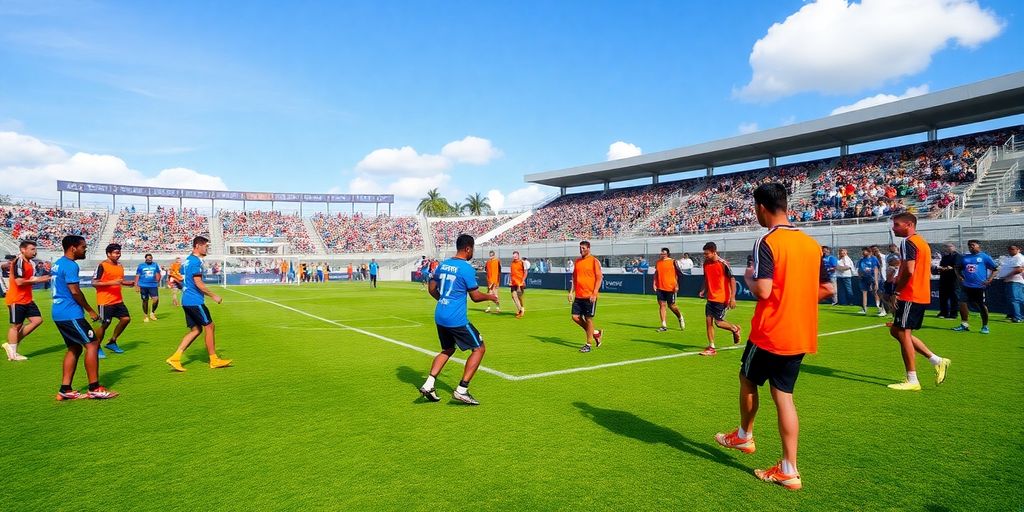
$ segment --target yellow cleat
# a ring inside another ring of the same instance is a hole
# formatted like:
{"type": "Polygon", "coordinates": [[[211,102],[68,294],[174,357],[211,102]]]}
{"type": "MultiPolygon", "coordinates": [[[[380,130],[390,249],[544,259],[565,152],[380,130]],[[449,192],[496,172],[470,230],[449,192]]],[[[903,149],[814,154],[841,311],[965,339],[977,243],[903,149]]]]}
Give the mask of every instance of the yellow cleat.
{"type": "Polygon", "coordinates": [[[938,385],[943,383],[945,379],[947,370],[951,363],[950,359],[943,358],[939,364],[935,365],[936,375],[936,384],[938,385]]]}
{"type": "Polygon", "coordinates": [[[905,381],[900,383],[891,384],[887,386],[889,389],[907,391],[920,391],[921,389],[920,383],[912,383],[905,381]]]}
{"type": "Polygon", "coordinates": [[[181,364],[181,359],[169,358],[165,361],[176,371],[181,372],[185,372],[186,370],[181,364]]]}
{"type": "Polygon", "coordinates": [[[232,360],[228,359],[212,358],[211,359],[209,364],[212,369],[227,367],[231,365],[232,360]]]}

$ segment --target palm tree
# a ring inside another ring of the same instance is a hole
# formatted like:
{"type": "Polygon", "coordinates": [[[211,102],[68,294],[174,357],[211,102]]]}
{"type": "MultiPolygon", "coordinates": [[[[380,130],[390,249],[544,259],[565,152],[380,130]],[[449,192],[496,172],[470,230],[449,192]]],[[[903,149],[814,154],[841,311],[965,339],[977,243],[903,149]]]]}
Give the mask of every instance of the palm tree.
{"type": "Polygon", "coordinates": [[[467,209],[467,205],[462,205],[464,204],[458,202],[454,202],[449,204],[449,210],[448,214],[452,216],[460,216],[463,211],[467,209]]]}
{"type": "Polygon", "coordinates": [[[426,197],[422,198],[417,208],[417,212],[426,216],[442,216],[448,213],[450,206],[445,198],[441,196],[437,188],[435,188],[428,191],[426,197]]]}
{"type": "Polygon", "coordinates": [[[491,209],[488,198],[483,196],[479,192],[474,194],[470,195],[465,198],[466,202],[465,209],[472,215],[482,215],[486,213],[491,213],[491,209]]]}

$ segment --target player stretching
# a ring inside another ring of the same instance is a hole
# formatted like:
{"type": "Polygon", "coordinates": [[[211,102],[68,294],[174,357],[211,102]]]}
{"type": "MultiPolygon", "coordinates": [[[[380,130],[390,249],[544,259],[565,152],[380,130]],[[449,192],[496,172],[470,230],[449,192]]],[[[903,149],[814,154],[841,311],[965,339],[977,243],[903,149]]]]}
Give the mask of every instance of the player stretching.
{"type": "Polygon", "coordinates": [[[10,326],[7,336],[7,342],[2,345],[9,361],[25,361],[28,357],[18,353],[19,343],[42,324],[41,314],[33,299],[33,286],[37,283],[50,282],[50,276],[35,276],[35,268],[31,261],[37,256],[36,242],[26,240],[19,243],[20,256],[13,261],[10,269],[9,288],[6,294],[5,301],[9,310],[10,326]]]}
{"type": "Polygon", "coordinates": [[[453,398],[469,405],[480,405],[468,391],[468,387],[485,354],[484,341],[478,330],[468,321],[466,296],[475,302],[492,301],[497,305],[500,299],[493,293],[484,294],[479,291],[475,271],[469,263],[473,256],[475,242],[473,236],[462,234],[456,240],[457,255],[439,264],[429,283],[429,293],[437,302],[435,309],[435,322],[442,350],[433,360],[428,378],[418,391],[432,403],[440,400],[436,393],[435,380],[457,347],[464,351],[470,349],[471,353],[466,361],[462,379],[453,393],[453,398]]]}
{"type": "Polygon", "coordinates": [[[64,340],[67,349],[62,366],[62,382],[56,397],[58,401],[86,398],[95,399],[109,399],[117,397],[118,393],[106,389],[99,384],[98,342],[91,326],[83,317],[87,311],[92,321],[99,321],[99,315],[92,309],[81,290],[79,284],[80,269],[76,261],[85,258],[87,247],[85,239],[77,235],[69,235],[62,239],[63,256],[53,263],[52,316],[57,328],[64,340]],[[85,354],[85,367],[89,381],[87,394],[81,394],[71,386],[78,362],[84,348],[85,354]]]}
{"type": "Polygon", "coordinates": [[[517,309],[516,318],[521,318],[525,313],[525,308],[523,304],[523,297],[525,290],[527,272],[525,266],[524,262],[520,257],[520,253],[514,250],[512,262],[510,264],[510,288],[513,302],[517,309]]]}
{"type": "Polygon", "coordinates": [[[669,248],[662,248],[660,258],[656,264],[653,279],[653,286],[657,296],[661,326],[657,332],[667,332],[666,316],[667,317],[666,309],[670,309],[677,318],[681,330],[685,328],[685,322],[681,312],[675,303],[679,287],[678,286],[677,270],[675,261],[671,258],[669,248]]]}
{"type": "MultiPolygon", "coordinates": [[[[490,257],[486,264],[486,272],[488,289],[488,293],[496,295],[500,284],[500,274],[501,270],[500,261],[496,256],[494,251],[490,251],[489,255],[490,257]]],[[[500,314],[500,306],[495,306],[495,313],[500,314]]],[[[491,309],[489,305],[484,312],[490,313],[491,309]]]]}
{"type": "Polygon", "coordinates": [[[822,249],[814,239],[789,224],[787,216],[787,191],[781,183],[767,183],[754,190],[755,213],[760,225],[771,229],[756,241],[753,252],[753,266],[747,268],[744,277],[746,284],[757,300],[747,344],[741,359],[740,382],[740,426],[732,432],[716,434],[715,439],[720,445],[750,454],[756,449],[753,433],[754,422],[759,403],[758,387],[769,381],[771,397],[776,405],[783,457],[779,463],[766,470],[755,469],[754,474],[763,481],[776,483],[793,490],[802,488],[797,462],[799,423],[793,397],[793,392],[804,354],[817,352],[818,302],[834,293],[828,273],[822,260],[822,249]]]}
{"type": "Polygon", "coordinates": [[[193,241],[193,248],[192,255],[188,256],[182,268],[184,290],[182,294],[182,308],[184,312],[187,326],[190,330],[183,338],[176,351],[166,362],[175,370],[181,372],[186,371],[181,362],[181,357],[183,353],[201,333],[205,333],[205,342],[209,357],[209,368],[222,368],[230,365],[232,361],[228,359],[221,359],[216,355],[215,336],[215,327],[208,309],[204,304],[206,295],[219,305],[222,301],[221,297],[209,291],[202,280],[204,271],[202,258],[208,254],[209,239],[198,235],[193,241]]]}
{"type": "Polygon", "coordinates": [[[585,331],[585,344],[578,350],[583,353],[589,353],[592,349],[591,344],[593,340],[595,349],[602,345],[602,331],[594,328],[594,318],[596,314],[596,304],[602,281],[601,263],[590,252],[590,241],[581,241],[579,245],[580,258],[575,261],[572,282],[568,298],[572,305],[571,312],[572,320],[585,331]]]}
{"type": "Polygon", "coordinates": [[[890,389],[899,390],[920,391],[921,387],[917,376],[915,362],[915,351],[926,357],[934,365],[936,373],[936,384],[942,384],[951,361],[931,352],[921,340],[911,332],[921,328],[925,310],[931,302],[930,280],[931,252],[927,243],[920,234],[916,233],[917,216],[905,211],[892,217],[893,226],[892,231],[898,237],[906,238],[901,245],[900,251],[902,259],[895,286],[897,298],[893,324],[890,329],[891,336],[899,342],[906,371],[906,381],[888,385],[890,389]]]}
{"type": "Polygon", "coordinates": [[[184,279],[181,273],[182,264],[180,256],[170,265],[168,272],[168,277],[167,284],[172,293],[172,305],[179,306],[179,299],[178,301],[179,292],[183,287],[184,279]]]}
{"type": "MultiPolygon", "coordinates": [[[[148,322],[151,320],[157,320],[156,313],[159,302],[159,284],[161,280],[161,274],[159,265],[154,263],[152,254],[145,254],[145,262],[140,264],[136,270],[136,278],[134,288],[140,294],[144,316],[144,322],[148,322]],[[152,306],[150,309],[150,301],[152,301],[152,306]]],[[[176,296],[174,302],[176,306],[176,296]]],[[[170,287],[170,278],[168,281],[170,287]]]]}
{"type": "MultiPolygon", "coordinates": [[[[118,346],[117,341],[131,320],[129,312],[123,302],[122,289],[124,282],[124,268],[119,262],[121,255],[121,245],[111,243],[106,248],[107,260],[100,262],[94,275],[93,286],[96,290],[100,321],[101,323],[96,332],[96,340],[101,346],[107,327],[115,320],[119,320],[106,347],[115,353],[121,354],[125,352],[118,346]]],[[[98,358],[102,359],[106,357],[102,349],[98,347],[98,358]]]]}
{"type": "Polygon", "coordinates": [[[731,272],[731,268],[727,262],[718,256],[717,245],[713,242],[708,242],[703,246],[704,258],[704,279],[698,296],[707,298],[705,310],[708,347],[699,354],[705,356],[713,356],[717,354],[714,338],[714,330],[715,326],[731,332],[734,344],[738,344],[740,340],[740,327],[725,321],[726,312],[730,309],[736,309],[736,282],[731,272]]]}

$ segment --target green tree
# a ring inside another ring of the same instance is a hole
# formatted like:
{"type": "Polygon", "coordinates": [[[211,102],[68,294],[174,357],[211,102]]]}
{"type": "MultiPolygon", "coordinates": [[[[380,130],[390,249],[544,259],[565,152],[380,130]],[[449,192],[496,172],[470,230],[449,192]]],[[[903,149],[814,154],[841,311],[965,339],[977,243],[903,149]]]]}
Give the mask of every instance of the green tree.
{"type": "Polygon", "coordinates": [[[417,212],[426,216],[432,216],[436,217],[445,215],[449,213],[450,207],[448,202],[439,192],[437,188],[428,191],[427,196],[421,199],[417,208],[417,212]]]}
{"type": "Polygon", "coordinates": [[[466,203],[465,208],[471,215],[481,215],[489,213],[492,213],[488,198],[483,196],[479,192],[468,196],[465,198],[466,203]]]}
{"type": "Polygon", "coordinates": [[[448,215],[453,216],[460,216],[464,210],[466,210],[467,206],[457,201],[449,204],[449,208],[448,215]]]}

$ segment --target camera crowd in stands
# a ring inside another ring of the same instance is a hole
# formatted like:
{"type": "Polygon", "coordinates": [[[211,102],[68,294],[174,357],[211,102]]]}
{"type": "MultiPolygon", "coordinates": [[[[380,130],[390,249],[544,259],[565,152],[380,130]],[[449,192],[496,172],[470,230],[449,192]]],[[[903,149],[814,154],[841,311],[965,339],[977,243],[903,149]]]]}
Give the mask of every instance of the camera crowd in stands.
{"type": "Polygon", "coordinates": [[[181,252],[191,249],[191,240],[198,234],[209,232],[208,218],[194,209],[186,208],[178,210],[169,207],[157,206],[154,213],[137,213],[133,207],[123,209],[118,215],[114,232],[114,240],[120,242],[126,252],[181,252]]]}
{"type": "Polygon", "coordinates": [[[285,238],[289,240],[293,253],[310,253],[315,252],[315,247],[304,224],[302,217],[297,214],[287,214],[277,211],[248,211],[244,212],[222,211],[220,215],[225,240],[229,241],[242,237],[262,237],[285,238]]]}
{"type": "Polygon", "coordinates": [[[365,216],[361,214],[349,215],[337,214],[327,215],[319,212],[312,219],[314,227],[322,238],[328,251],[334,253],[389,252],[410,251],[423,248],[424,243],[417,218],[410,216],[393,217],[384,215],[378,216],[365,216]]]}
{"type": "Polygon", "coordinates": [[[511,215],[501,217],[493,217],[478,219],[467,219],[452,221],[435,221],[431,222],[431,229],[433,238],[437,248],[447,248],[453,246],[457,237],[461,234],[470,234],[477,238],[512,219],[511,215]]]}
{"type": "Polygon", "coordinates": [[[0,206],[0,228],[16,240],[26,239],[35,241],[41,250],[59,250],[62,237],[71,234],[83,236],[92,244],[103,229],[105,214],[83,210],[52,208],[44,208],[33,205],[16,205],[0,206]]]}

